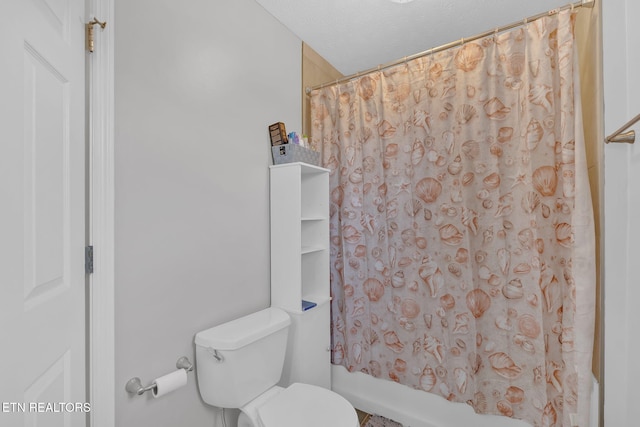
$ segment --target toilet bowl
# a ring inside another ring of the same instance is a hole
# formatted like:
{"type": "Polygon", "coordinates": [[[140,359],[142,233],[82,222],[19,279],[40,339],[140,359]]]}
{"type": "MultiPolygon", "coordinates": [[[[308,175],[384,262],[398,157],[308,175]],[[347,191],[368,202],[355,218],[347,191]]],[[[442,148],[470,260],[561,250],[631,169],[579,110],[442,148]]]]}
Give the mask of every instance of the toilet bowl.
{"type": "Polygon", "coordinates": [[[239,408],[241,412],[238,422],[239,427],[358,427],[357,415],[352,405],[344,398],[331,390],[310,384],[294,383],[285,388],[276,385],[282,373],[289,326],[291,321],[286,311],[271,307],[200,332],[195,336],[196,352],[196,368],[200,393],[205,403],[222,408],[239,408]]]}
{"type": "Polygon", "coordinates": [[[276,387],[271,389],[240,409],[242,411],[238,420],[238,427],[337,427],[359,427],[357,415],[353,407],[346,399],[334,392],[317,386],[299,383],[295,383],[286,388],[276,387]]]}

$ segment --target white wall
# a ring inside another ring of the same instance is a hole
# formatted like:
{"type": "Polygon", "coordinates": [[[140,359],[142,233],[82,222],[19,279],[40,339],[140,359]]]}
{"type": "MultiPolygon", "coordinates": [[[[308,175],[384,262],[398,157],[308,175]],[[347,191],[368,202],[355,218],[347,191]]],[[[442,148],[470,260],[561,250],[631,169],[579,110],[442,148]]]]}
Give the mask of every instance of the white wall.
{"type": "Polygon", "coordinates": [[[128,379],[138,375],[146,385],[154,378],[174,370],[176,360],[184,354],[194,361],[193,336],[201,330],[269,305],[269,252],[268,167],[271,161],[267,125],[283,120],[290,131],[300,129],[301,42],[252,0],[221,2],[214,0],[117,0],[115,29],[116,211],[115,261],[116,307],[116,426],[213,426],[216,413],[200,400],[194,374],[190,372],[188,386],[155,401],[150,395],[129,396],[123,388],[128,379]]]}
{"type": "MultiPolygon", "coordinates": [[[[635,426],[640,416],[640,391],[637,387],[637,381],[640,376],[640,365],[636,362],[640,349],[638,326],[640,322],[640,311],[637,306],[640,301],[640,272],[638,268],[640,256],[640,158],[640,134],[634,146],[623,144],[609,144],[605,151],[605,291],[604,326],[605,330],[604,379],[605,388],[604,401],[605,426],[635,426]]],[[[640,28],[637,21],[640,16],[640,3],[636,0],[605,0],[603,4],[603,34],[605,105],[605,133],[610,134],[640,112],[640,37],[640,28]]],[[[636,132],[640,131],[639,127],[635,126],[636,132]]]]}

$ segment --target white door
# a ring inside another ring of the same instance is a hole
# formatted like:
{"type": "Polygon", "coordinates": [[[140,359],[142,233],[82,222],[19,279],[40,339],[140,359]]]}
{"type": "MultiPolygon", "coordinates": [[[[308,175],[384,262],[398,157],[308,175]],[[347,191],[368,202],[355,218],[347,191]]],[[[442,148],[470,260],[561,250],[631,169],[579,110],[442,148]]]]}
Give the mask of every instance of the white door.
{"type": "Polygon", "coordinates": [[[0,341],[0,426],[85,426],[87,417],[85,335],[85,285],[84,262],[85,230],[85,105],[84,0],[0,0],[0,332],[2,337],[0,341]]]}

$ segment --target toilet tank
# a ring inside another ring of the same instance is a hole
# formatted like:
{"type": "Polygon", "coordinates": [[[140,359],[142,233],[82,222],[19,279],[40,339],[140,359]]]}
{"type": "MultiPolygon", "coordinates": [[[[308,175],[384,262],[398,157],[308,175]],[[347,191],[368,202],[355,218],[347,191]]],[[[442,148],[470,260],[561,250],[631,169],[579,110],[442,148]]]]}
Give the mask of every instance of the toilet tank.
{"type": "Polygon", "coordinates": [[[204,401],[211,405],[224,408],[240,408],[279,382],[285,357],[288,329],[290,319],[287,313],[280,309],[271,307],[197,333],[195,337],[196,351],[196,366],[199,390],[204,401]]]}

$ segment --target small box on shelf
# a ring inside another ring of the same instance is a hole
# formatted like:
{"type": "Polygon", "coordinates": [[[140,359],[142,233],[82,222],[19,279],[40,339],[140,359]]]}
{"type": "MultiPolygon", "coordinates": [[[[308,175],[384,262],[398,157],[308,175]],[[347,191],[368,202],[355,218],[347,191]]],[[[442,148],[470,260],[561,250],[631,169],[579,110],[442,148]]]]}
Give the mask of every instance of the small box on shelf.
{"type": "Polygon", "coordinates": [[[285,124],[281,122],[277,122],[269,126],[269,131],[271,143],[272,146],[277,146],[289,143],[286,131],[285,124]]]}
{"type": "Polygon", "coordinates": [[[281,164],[298,162],[302,162],[313,165],[319,166],[320,160],[320,153],[300,145],[288,143],[290,144],[285,144],[276,146],[272,146],[273,164],[281,164]]]}

